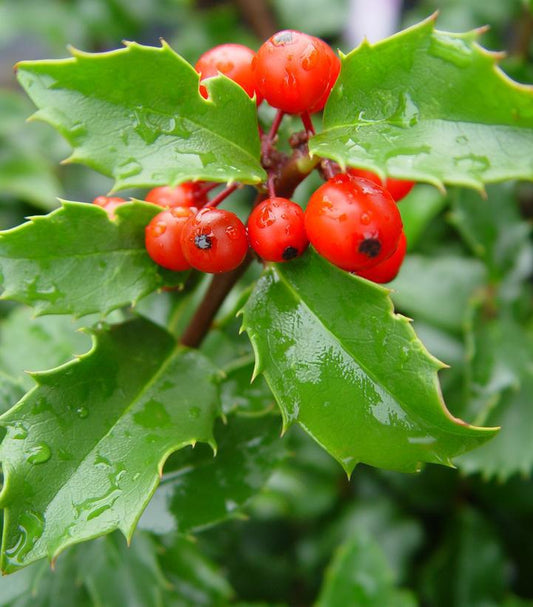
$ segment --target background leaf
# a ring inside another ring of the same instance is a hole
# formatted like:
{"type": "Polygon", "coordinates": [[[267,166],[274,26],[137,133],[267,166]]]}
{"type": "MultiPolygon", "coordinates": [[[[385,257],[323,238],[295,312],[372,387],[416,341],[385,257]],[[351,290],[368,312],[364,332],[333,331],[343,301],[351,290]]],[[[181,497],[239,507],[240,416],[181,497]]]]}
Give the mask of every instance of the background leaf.
{"type": "Polygon", "coordinates": [[[472,317],[468,327],[469,346],[467,391],[469,398],[470,412],[478,422],[501,425],[502,429],[493,442],[483,446],[475,452],[458,458],[457,464],[462,471],[468,473],[480,473],[486,478],[495,477],[502,481],[517,473],[529,475],[533,467],[533,449],[528,435],[533,421],[531,398],[533,391],[533,337],[530,329],[519,324],[506,312],[495,318],[486,319],[487,310],[479,304],[471,311],[472,317]]]}
{"type": "Polygon", "coordinates": [[[288,264],[273,264],[268,267],[244,308],[243,328],[247,331],[256,352],[256,371],[264,374],[281,408],[285,426],[297,421],[350,472],[360,462],[391,469],[406,471],[419,469],[422,462],[450,464],[450,458],[483,443],[494,434],[494,430],[471,427],[451,416],[444,406],[438,386],[437,373],[442,364],[427,353],[405,318],[395,315],[386,290],[335,268],[319,256],[310,252],[288,264]]]}
{"type": "Polygon", "coordinates": [[[135,303],[140,298],[166,284],[180,284],[186,274],[165,271],[155,264],[147,254],[144,242],[144,227],[160,210],[158,206],[138,202],[122,206],[116,212],[118,219],[112,222],[104,210],[93,204],[64,202],[62,208],[46,216],[34,216],[30,222],[0,234],[0,272],[3,277],[3,299],[13,299],[33,306],[37,313],[84,315],[97,312],[102,316],[119,307],[135,303]]]}
{"type": "Polygon", "coordinates": [[[427,256],[413,254],[407,256],[397,278],[390,284],[393,300],[402,313],[412,316],[416,320],[423,320],[443,329],[460,332],[464,324],[469,300],[475,295],[476,290],[484,288],[487,278],[487,273],[482,263],[472,258],[457,255],[427,256]]]}
{"type": "Polygon", "coordinates": [[[2,570],[9,572],[45,556],[53,558],[68,545],[103,534],[117,528],[129,538],[141,513],[158,483],[158,474],[165,460],[171,452],[201,440],[214,445],[212,426],[220,407],[214,382],[215,368],[198,352],[176,349],[170,335],[145,320],[136,320],[96,332],[96,344],[89,353],[55,370],[34,375],[38,385],[0,420],[8,431],[1,448],[5,482],[1,498],[5,509],[2,570]]]}
{"type": "Polygon", "coordinates": [[[482,190],[484,183],[516,178],[533,179],[533,168],[529,151],[533,145],[533,88],[511,82],[497,67],[497,56],[479,47],[480,30],[458,35],[434,30],[434,16],[425,21],[375,45],[364,42],[343,59],[341,73],[325,108],[324,131],[309,141],[312,153],[334,159],[342,165],[360,166],[395,177],[424,181],[440,186],[444,183],[464,185],[482,190]]]}
{"type": "Polygon", "coordinates": [[[395,589],[393,575],[379,546],[368,534],[362,532],[340,547],[326,574],[325,582],[318,601],[315,607],[330,607],[334,605],[346,605],[370,607],[416,607],[417,603],[412,593],[395,589]]]}
{"type": "Polygon", "coordinates": [[[83,163],[115,179],[114,191],[127,187],[175,184],[191,179],[256,183],[266,178],[258,158],[260,154],[255,102],[237,85],[225,77],[213,79],[207,84],[211,99],[205,101],[198,92],[198,73],[165,43],[160,49],[128,42],[126,48],[107,53],[94,54],[73,50],[73,58],[62,60],[27,62],[18,63],[18,79],[40,110],[35,116],[51,124],[67,139],[75,150],[69,160],[83,163]]]}

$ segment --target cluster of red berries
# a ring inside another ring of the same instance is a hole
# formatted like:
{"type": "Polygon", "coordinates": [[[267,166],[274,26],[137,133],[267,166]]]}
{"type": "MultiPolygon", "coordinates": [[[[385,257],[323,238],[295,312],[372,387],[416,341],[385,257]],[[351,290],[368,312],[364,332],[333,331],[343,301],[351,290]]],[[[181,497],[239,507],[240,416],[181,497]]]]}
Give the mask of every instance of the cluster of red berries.
{"type": "MultiPolygon", "coordinates": [[[[269,174],[269,196],[252,209],[246,227],[235,214],[216,206],[237,186],[231,186],[209,202],[207,193],[219,184],[188,182],[173,188],[164,186],[150,190],[145,200],[164,207],[145,228],[146,250],[156,263],[171,270],[180,271],[192,268],[211,273],[230,272],[242,263],[250,247],[265,261],[286,262],[302,254],[310,242],[320,254],[338,267],[377,282],[388,282],[394,278],[405,256],[406,242],[396,202],[408,193],[414,183],[389,179],[383,185],[378,176],[368,171],[351,169],[344,173],[337,173],[313,193],[305,210],[289,199],[277,196],[269,174]]],[[[313,129],[309,114],[322,110],[340,71],[340,60],[324,41],[300,32],[288,30],[277,33],[264,43],[257,53],[242,45],[228,44],[215,47],[201,56],[195,67],[202,81],[222,73],[239,84],[258,105],[264,100],[278,110],[278,123],[284,113],[301,115],[307,132],[313,129]]],[[[119,198],[98,197],[94,202],[105,208],[113,216],[114,207],[126,201],[119,198]]],[[[273,144],[276,128],[267,137],[266,150],[273,144]]],[[[200,83],[200,93],[205,98],[209,97],[206,88],[200,83]]]]}
{"type": "MultiPolygon", "coordinates": [[[[146,200],[165,208],[146,225],[145,240],[147,252],[156,263],[170,270],[181,271],[192,268],[210,273],[218,273],[232,270],[241,264],[250,246],[264,261],[285,262],[301,255],[310,242],[320,254],[338,267],[379,283],[388,282],[396,276],[405,255],[406,242],[401,219],[396,203],[389,191],[376,182],[357,175],[356,168],[344,173],[339,173],[316,190],[311,197],[305,211],[293,201],[280,197],[270,197],[259,203],[251,212],[246,227],[233,212],[208,205],[205,185],[199,182],[187,182],[174,188],[162,187],[155,188],[148,193],[146,200]]],[[[104,207],[112,216],[117,205],[125,203],[125,199],[100,196],[93,202],[104,207]]]]}

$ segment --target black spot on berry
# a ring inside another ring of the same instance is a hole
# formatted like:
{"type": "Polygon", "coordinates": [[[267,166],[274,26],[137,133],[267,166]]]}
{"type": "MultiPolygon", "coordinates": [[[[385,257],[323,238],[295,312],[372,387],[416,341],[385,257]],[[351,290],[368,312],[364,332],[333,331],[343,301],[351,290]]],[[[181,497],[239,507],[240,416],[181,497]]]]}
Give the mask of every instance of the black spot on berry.
{"type": "Polygon", "coordinates": [[[363,240],[359,246],[358,251],[363,254],[371,258],[374,258],[378,256],[381,250],[381,244],[379,240],[374,238],[367,238],[363,240]]]}
{"type": "Polygon", "coordinates": [[[282,31],[275,35],[272,39],[273,44],[277,46],[283,46],[292,43],[293,39],[293,33],[290,31],[282,31]]]}
{"type": "Polygon", "coordinates": [[[298,256],[298,249],[294,247],[290,246],[286,247],[282,254],[282,258],[286,261],[290,260],[298,256]]]}
{"type": "Polygon", "coordinates": [[[200,235],[196,235],[194,240],[195,246],[199,249],[203,250],[207,250],[211,248],[212,246],[212,239],[209,235],[203,234],[198,234],[200,235]]]}

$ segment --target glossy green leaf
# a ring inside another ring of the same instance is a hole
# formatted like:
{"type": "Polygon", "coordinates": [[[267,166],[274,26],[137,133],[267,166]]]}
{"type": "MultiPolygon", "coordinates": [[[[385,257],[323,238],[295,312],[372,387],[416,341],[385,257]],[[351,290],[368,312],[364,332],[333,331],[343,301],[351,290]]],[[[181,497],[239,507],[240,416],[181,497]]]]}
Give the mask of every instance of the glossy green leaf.
{"type": "Polygon", "coordinates": [[[40,110],[35,117],[52,124],[75,149],[69,161],[83,163],[115,179],[115,191],[126,187],[174,184],[190,179],[255,183],[263,180],[265,175],[259,161],[260,154],[255,102],[237,85],[225,77],[211,79],[207,87],[212,99],[204,100],[198,92],[198,73],[165,43],[159,48],[127,42],[126,48],[106,53],[93,54],[72,50],[73,57],[68,59],[19,63],[17,73],[20,82],[40,110]]]}
{"type": "Polygon", "coordinates": [[[119,307],[132,304],[145,295],[166,284],[180,284],[185,274],[163,271],[148,257],[144,242],[144,227],[158,212],[158,206],[138,202],[122,206],[116,211],[117,219],[112,221],[103,209],[93,204],[65,202],[61,208],[45,216],[36,216],[26,223],[0,234],[0,273],[4,290],[1,298],[17,300],[32,306],[38,314],[71,314],[78,316],[94,313],[106,314],[119,307]]]}
{"type": "Polygon", "coordinates": [[[137,320],[96,332],[93,350],[55,370],[32,375],[38,385],[0,420],[8,432],[0,449],[5,480],[0,503],[5,509],[2,568],[7,573],[43,557],[55,558],[66,546],[103,534],[117,528],[130,539],[138,519],[158,484],[159,474],[168,455],[174,451],[200,441],[214,445],[212,426],[220,407],[215,380],[216,370],[200,353],[176,347],[172,336],[146,321],[137,320]]]}
{"type": "Polygon", "coordinates": [[[225,426],[220,422],[216,428],[215,437],[218,446],[216,459],[207,447],[198,446],[194,449],[174,454],[168,463],[161,483],[140,524],[159,533],[177,529],[181,533],[188,533],[214,524],[229,518],[239,516],[248,500],[261,490],[277,465],[286,454],[284,442],[280,439],[281,421],[278,416],[264,415],[257,417],[243,417],[230,415],[225,426]]]}
{"type": "Polygon", "coordinates": [[[394,577],[378,544],[366,533],[362,531],[340,547],[327,571],[324,583],[316,607],[328,607],[346,605],[361,607],[416,607],[417,603],[414,596],[410,592],[398,590],[394,583],[394,577]]]}
{"type": "Polygon", "coordinates": [[[480,445],[494,435],[495,430],[472,427],[451,416],[445,406],[440,393],[437,374],[442,365],[426,351],[405,318],[395,314],[387,290],[336,268],[310,250],[306,255],[288,264],[269,265],[244,308],[243,328],[247,331],[256,352],[256,373],[263,372],[281,408],[285,427],[297,421],[350,473],[358,462],[401,471],[417,471],[424,461],[450,465],[454,456],[480,445]]]}
{"type": "Polygon", "coordinates": [[[362,166],[383,174],[432,183],[440,187],[443,183],[464,185],[481,190],[484,183],[516,178],[533,179],[533,165],[530,151],[533,146],[533,88],[512,82],[497,68],[498,57],[479,46],[480,29],[459,35],[434,30],[435,16],[375,45],[364,42],[343,59],[341,73],[325,109],[323,131],[309,142],[312,153],[334,159],[342,165],[362,166]]]}
{"type": "Polygon", "coordinates": [[[495,439],[475,452],[464,455],[457,460],[458,467],[465,473],[480,473],[486,478],[496,477],[502,481],[517,473],[529,475],[533,468],[533,449],[530,438],[530,430],[533,424],[533,410],[531,396],[533,392],[533,335],[531,329],[526,329],[508,316],[486,319],[482,305],[474,310],[472,319],[468,326],[468,392],[470,412],[478,422],[499,425],[502,429],[495,439]]]}
{"type": "Polygon", "coordinates": [[[401,312],[410,316],[416,321],[423,320],[437,327],[452,331],[461,332],[464,323],[469,300],[474,296],[475,292],[485,286],[487,279],[486,269],[480,261],[467,257],[452,255],[430,257],[412,254],[407,256],[397,277],[390,285],[392,291],[392,299],[401,312]]]}

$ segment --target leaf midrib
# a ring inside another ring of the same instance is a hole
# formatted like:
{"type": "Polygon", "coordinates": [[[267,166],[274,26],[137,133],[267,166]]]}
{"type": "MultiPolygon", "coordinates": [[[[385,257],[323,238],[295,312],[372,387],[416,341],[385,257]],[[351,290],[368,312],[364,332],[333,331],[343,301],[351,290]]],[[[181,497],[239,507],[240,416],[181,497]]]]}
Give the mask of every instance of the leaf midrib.
{"type": "MultiPolygon", "coordinates": [[[[402,409],[407,414],[416,419],[419,426],[430,430],[437,428],[439,432],[445,432],[449,434],[463,436],[460,431],[454,432],[447,428],[442,428],[428,422],[410,407],[405,405],[402,399],[397,398],[385,385],[375,379],[374,374],[370,373],[365,365],[360,362],[345,345],[341,339],[331,331],[323,321],[320,315],[315,311],[311,307],[304,299],[294,288],[281,271],[278,270],[277,275],[281,281],[289,291],[296,303],[302,303],[313,317],[314,316],[323,328],[342,349],[349,357],[353,359],[374,384],[378,386],[392,398],[402,409]]],[[[438,402],[437,404],[440,408],[444,408],[444,403],[438,402]]],[[[468,438],[478,438],[475,434],[468,438]]],[[[436,370],[431,372],[436,377],[436,370]]]]}

